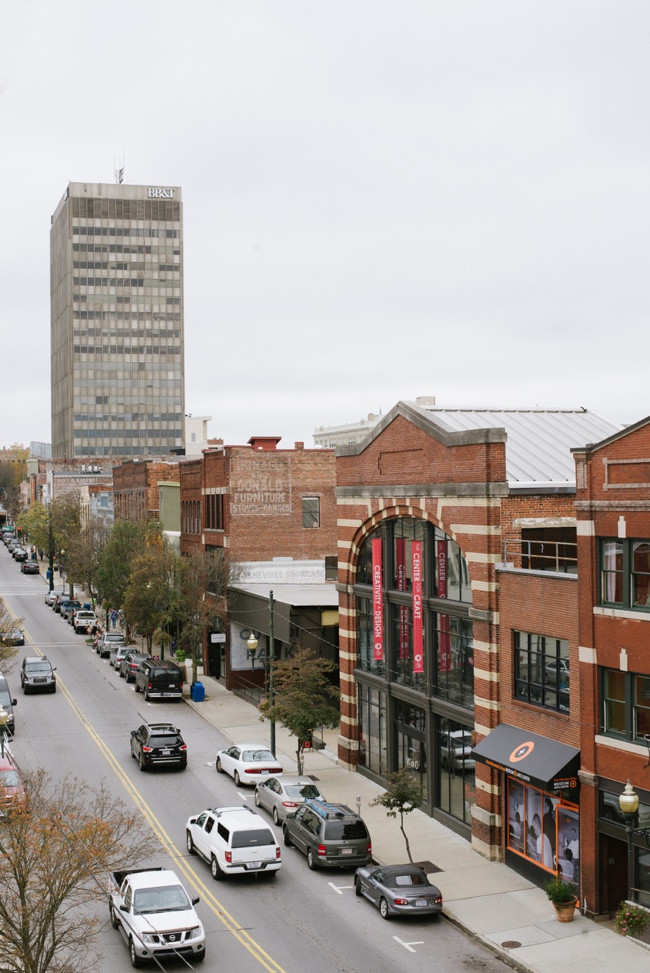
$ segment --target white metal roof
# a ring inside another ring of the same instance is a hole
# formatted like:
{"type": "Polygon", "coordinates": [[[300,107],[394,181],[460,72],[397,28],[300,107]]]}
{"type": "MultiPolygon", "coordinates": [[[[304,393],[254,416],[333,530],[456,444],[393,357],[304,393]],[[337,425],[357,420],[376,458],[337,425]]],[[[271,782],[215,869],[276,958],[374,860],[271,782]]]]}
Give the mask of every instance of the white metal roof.
{"type": "Polygon", "coordinates": [[[273,591],[275,601],[283,603],[296,607],[338,607],[338,593],[335,585],[331,583],[317,584],[279,584],[267,583],[259,584],[245,582],[231,585],[231,589],[239,590],[268,600],[270,591],[273,591]]]}
{"type": "Polygon", "coordinates": [[[539,487],[543,485],[575,485],[575,463],[570,451],[604,439],[620,431],[622,427],[605,420],[583,408],[572,410],[532,410],[458,409],[427,408],[413,404],[434,421],[450,431],[460,431],[489,428],[504,428],[507,434],[506,451],[506,476],[510,487],[539,487]]]}

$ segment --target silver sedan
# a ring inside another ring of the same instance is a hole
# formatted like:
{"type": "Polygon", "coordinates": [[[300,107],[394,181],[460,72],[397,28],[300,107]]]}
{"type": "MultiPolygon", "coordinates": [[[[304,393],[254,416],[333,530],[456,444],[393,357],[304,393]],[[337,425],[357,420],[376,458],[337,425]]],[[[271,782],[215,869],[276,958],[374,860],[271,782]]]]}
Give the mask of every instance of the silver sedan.
{"type": "Polygon", "coordinates": [[[271,776],[257,783],[255,793],[255,804],[270,812],[275,824],[280,824],[286,818],[287,812],[295,810],[299,806],[307,799],[319,799],[324,801],[325,797],[316,785],[309,777],[288,774],[279,776],[271,776]]]}
{"type": "Polygon", "coordinates": [[[356,869],[354,883],[356,895],[368,898],[379,910],[382,918],[389,919],[394,916],[417,915],[437,916],[442,912],[443,904],[441,891],[429,882],[423,869],[413,864],[383,866],[367,866],[356,869]]]}

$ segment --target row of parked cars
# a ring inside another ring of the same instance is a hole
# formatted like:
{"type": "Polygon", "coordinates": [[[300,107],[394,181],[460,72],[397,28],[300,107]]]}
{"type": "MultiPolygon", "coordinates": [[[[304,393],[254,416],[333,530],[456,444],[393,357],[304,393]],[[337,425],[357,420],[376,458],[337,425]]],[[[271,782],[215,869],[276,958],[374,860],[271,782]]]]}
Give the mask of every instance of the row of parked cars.
{"type": "Polygon", "coordinates": [[[26,573],[39,574],[39,565],[36,559],[32,559],[29,553],[22,545],[21,541],[11,532],[3,530],[2,539],[11,555],[15,561],[21,564],[21,572],[26,573]]]}
{"type": "Polygon", "coordinates": [[[72,626],[75,632],[82,634],[96,634],[99,629],[99,623],[96,613],[86,605],[82,605],[80,601],[71,597],[65,592],[48,591],[45,596],[45,603],[53,609],[54,613],[58,614],[72,626]]]}

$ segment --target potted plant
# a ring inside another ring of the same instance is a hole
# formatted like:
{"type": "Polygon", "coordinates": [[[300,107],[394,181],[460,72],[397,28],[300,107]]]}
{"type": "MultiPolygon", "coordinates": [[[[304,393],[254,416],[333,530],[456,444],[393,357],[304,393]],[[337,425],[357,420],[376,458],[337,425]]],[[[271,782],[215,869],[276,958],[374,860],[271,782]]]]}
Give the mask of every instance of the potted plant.
{"type": "Polygon", "coordinates": [[[577,905],[576,892],[574,884],[566,881],[557,876],[545,885],[545,891],[549,900],[553,903],[558,921],[563,922],[569,922],[573,921],[575,909],[577,905]]]}

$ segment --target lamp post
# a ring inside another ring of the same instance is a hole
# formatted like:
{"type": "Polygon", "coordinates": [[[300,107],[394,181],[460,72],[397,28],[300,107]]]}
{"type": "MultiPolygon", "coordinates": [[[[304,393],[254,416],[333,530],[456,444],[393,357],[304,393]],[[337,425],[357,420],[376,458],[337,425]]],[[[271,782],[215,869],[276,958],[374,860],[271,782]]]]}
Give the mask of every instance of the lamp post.
{"type": "Polygon", "coordinates": [[[54,540],[52,522],[52,516],[51,503],[48,507],[48,557],[49,561],[48,566],[48,572],[49,590],[51,593],[54,589],[54,540]]]}
{"type": "Polygon", "coordinates": [[[627,844],[628,868],[628,899],[632,900],[632,891],[634,884],[634,878],[633,837],[636,827],[639,802],[639,798],[633,787],[628,779],[624,789],[619,798],[619,805],[625,821],[627,844]]]}
{"type": "MultiPolygon", "coordinates": [[[[274,631],[274,604],[273,591],[269,591],[269,624],[268,651],[265,661],[268,666],[268,698],[270,706],[273,706],[275,694],[274,685],[274,668],[275,654],[274,631]]],[[[258,646],[258,640],[252,630],[246,643],[249,655],[252,659],[254,664],[255,652],[258,646]]],[[[275,758],[276,753],[276,724],[275,719],[270,718],[270,750],[275,758]]]]}

